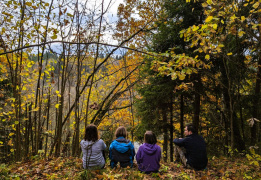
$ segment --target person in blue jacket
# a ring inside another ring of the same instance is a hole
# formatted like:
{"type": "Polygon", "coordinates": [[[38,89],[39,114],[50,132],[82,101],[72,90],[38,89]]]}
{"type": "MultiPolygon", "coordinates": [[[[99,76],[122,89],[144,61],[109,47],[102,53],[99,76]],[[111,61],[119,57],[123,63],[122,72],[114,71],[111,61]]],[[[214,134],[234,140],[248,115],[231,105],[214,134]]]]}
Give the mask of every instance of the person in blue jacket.
{"type": "Polygon", "coordinates": [[[111,142],[109,149],[109,157],[111,161],[110,162],[110,166],[113,168],[117,166],[118,162],[120,163],[120,167],[124,167],[123,168],[130,166],[128,167],[132,167],[135,154],[134,146],[133,145],[130,141],[126,139],[127,135],[126,127],[122,126],[116,129],[115,135],[116,139],[111,142]]]}
{"type": "Polygon", "coordinates": [[[183,138],[178,138],[174,139],[174,144],[176,145],[175,150],[175,154],[178,158],[180,155],[180,158],[185,167],[190,167],[196,170],[202,170],[206,168],[208,161],[206,149],[206,144],[202,136],[198,135],[195,130],[193,124],[187,124],[185,128],[184,135],[187,137],[183,138]]]}

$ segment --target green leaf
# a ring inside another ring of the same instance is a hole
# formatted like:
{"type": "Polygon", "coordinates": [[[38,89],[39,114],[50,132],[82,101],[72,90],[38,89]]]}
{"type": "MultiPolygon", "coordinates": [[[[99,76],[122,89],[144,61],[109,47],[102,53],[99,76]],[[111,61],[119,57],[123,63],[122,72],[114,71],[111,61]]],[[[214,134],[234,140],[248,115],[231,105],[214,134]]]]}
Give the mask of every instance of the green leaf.
{"type": "Polygon", "coordinates": [[[73,15],[69,13],[67,13],[67,16],[73,17],[73,15]]]}
{"type": "Polygon", "coordinates": [[[51,35],[51,39],[57,39],[57,35],[55,33],[52,37],[51,35]]]}

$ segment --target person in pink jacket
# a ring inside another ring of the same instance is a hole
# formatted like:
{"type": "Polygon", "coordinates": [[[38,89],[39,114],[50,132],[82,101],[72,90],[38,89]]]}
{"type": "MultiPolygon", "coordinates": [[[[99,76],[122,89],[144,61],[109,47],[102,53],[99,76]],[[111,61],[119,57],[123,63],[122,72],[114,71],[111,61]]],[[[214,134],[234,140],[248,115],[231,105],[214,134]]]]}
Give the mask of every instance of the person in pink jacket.
{"type": "Polygon", "coordinates": [[[156,144],[157,142],[157,140],[155,134],[151,131],[146,131],[146,133],[144,135],[144,144],[140,146],[136,156],[136,162],[137,160],[139,170],[148,174],[152,172],[158,172],[158,171],[160,167],[161,152],[161,148],[156,144]]]}

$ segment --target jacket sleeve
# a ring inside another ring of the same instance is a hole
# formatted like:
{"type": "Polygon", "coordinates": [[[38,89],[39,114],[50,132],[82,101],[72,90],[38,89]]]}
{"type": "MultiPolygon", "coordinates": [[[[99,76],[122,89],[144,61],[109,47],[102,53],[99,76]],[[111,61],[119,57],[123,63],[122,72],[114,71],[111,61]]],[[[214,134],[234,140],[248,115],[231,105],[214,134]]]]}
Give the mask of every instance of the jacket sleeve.
{"type": "Polygon", "coordinates": [[[135,153],[134,145],[131,143],[130,148],[131,149],[132,161],[134,159],[135,153]]]}
{"type": "Polygon", "coordinates": [[[180,138],[176,138],[175,140],[174,138],[174,142],[173,140],[174,144],[175,144],[182,147],[186,145],[185,144],[186,139],[184,138],[178,139],[180,138]]]}

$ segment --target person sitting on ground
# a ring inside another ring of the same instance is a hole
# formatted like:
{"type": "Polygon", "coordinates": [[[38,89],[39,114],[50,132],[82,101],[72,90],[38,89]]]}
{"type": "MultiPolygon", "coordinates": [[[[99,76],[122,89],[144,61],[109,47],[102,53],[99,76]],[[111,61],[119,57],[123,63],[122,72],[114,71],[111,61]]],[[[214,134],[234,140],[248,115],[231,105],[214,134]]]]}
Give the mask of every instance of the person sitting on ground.
{"type": "Polygon", "coordinates": [[[136,160],[138,165],[138,168],[139,170],[148,174],[152,172],[158,172],[158,171],[160,167],[161,152],[161,148],[156,144],[157,142],[157,140],[155,134],[151,131],[146,131],[146,132],[144,135],[144,144],[140,146],[136,156],[136,160]]]}
{"type": "Polygon", "coordinates": [[[110,161],[111,159],[110,165],[112,168],[116,167],[118,162],[120,163],[120,167],[122,167],[124,168],[128,166],[131,167],[133,166],[133,162],[135,154],[134,146],[133,145],[130,141],[126,139],[127,135],[126,127],[122,126],[116,129],[115,135],[116,139],[111,142],[109,149],[109,155],[110,161]]]}
{"type": "Polygon", "coordinates": [[[84,140],[83,139],[80,143],[83,155],[82,159],[83,163],[83,168],[86,169],[100,169],[104,168],[105,164],[104,151],[106,149],[106,145],[103,140],[98,138],[98,131],[96,126],[92,124],[91,124],[86,127],[86,128],[84,140]]]}
{"type": "Polygon", "coordinates": [[[180,158],[185,167],[190,167],[196,170],[201,170],[206,168],[208,161],[206,149],[206,144],[202,136],[198,135],[195,130],[194,126],[192,124],[188,124],[185,128],[184,134],[186,138],[178,138],[174,139],[175,149],[175,155],[178,160],[180,156],[180,158]]]}

